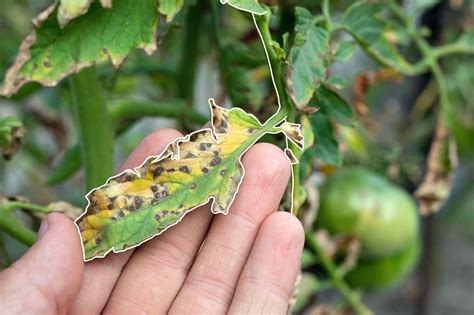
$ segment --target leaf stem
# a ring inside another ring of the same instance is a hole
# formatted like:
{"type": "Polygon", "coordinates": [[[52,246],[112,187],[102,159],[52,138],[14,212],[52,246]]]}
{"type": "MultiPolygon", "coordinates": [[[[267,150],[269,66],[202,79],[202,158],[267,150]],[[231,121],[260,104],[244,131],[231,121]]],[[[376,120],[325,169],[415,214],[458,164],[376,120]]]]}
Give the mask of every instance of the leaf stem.
{"type": "Polygon", "coordinates": [[[0,205],[0,228],[1,228],[10,235],[21,242],[29,246],[33,245],[35,242],[37,237],[35,232],[26,227],[20,223],[13,217],[11,209],[16,207],[8,206],[12,203],[7,203],[0,205]]]}
{"type": "Polygon", "coordinates": [[[279,114],[274,116],[282,116],[281,118],[285,117],[293,109],[286,93],[285,85],[281,66],[281,62],[278,58],[272,46],[272,40],[271,35],[269,29],[269,24],[270,14],[268,13],[261,16],[254,15],[257,28],[261,36],[264,47],[267,54],[270,67],[271,72],[272,70],[272,80],[274,80],[277,95],[279,99],[281,107],[279,114]]]}
{"type": "Polygon", "coordinates": [[[325,26],[326,30],[330,31],[332,30],[332,26],[329,7],[329,0],[323,0],[322,3],[322,14],[324,18],[325,22],[325,26]]]}
{"type": "MultiPolygon", "coordinates": [[[[269,28],[270,12],[262,16],[254,16],[257,29],[261,37],[268,60],[273,82],[281,107],[278,112],[264,124],[272,127],[277,123],[286,117],[287,117],[289,121],[295,121],[295,111],[286,92],[285,84],[282,69],[282,64],[272,46],[272,40],[269,28]]],[[[294,201],[299,200],[298,196],[300,188],[299,165],[292,165],[292,176],[290,184],[291,194],[291,213],[296,215],[298,211],[294,201]]],[[[290,142],[289,144],[289,148],[296,157],[298,148],[290,142]]]]}
{"type": "Polygon", "coordinates": [[[73,96],[73,102],[76,121],[76,127],[80,138],[81,154],[85,165],[86,181],[86,190],[89,190],[102,184],[113,172],[113,129],[104,98],[102,88],[97,75],[95,67],[89,67],[76,74],[71,77],[71,81],[73,96]]]}
{"type": "Polygon", "coordinates": [[[438,59],[449,55],[456,54],[467,54],[472,53],[472,50],[464,46],[459,44],[458,42],[453,42],[455,43],[451,43],[432,49],[431,54],[432,54],[434,59],[438,59]]]}
{"type": "Polygon", "coordinates": [[[51,211],[46,207],[34,204],[27,203],[18,201],[13,201],[0,205],[4,209],[2,210],[10,211],[16,208],[20,208],[25,210],[29,210],[33,211],[47,213],[51,211]]]}
{"type": "Polygon", "coordinates": [[[370,310],[363,304],[360,298],[360,294],[352,290],[347,284],[340,273],[338,272],[336,267],[329,257],[325,253],[318,243],[314,236],[312,231],[305,232],[306,245],[318,256],[321,264],[324,269],[329,276],[332,282],[349,304],[358,314],[363,315],[367,315],[372,314],[370,310]]]}

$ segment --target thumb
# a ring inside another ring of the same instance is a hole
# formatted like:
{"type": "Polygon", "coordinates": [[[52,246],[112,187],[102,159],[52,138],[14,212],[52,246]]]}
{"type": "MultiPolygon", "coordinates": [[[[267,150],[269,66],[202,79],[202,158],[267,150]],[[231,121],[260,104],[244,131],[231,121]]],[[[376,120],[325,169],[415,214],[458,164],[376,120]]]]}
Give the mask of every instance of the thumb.
{"type": "Polygon", "coordinates": [[[72,303],[80,287],[84,266],[81,246],[79,236],[76,228],[72,221],[62,214],[53,213],[48,215],[42,223],[39,233],[37,243],[31,248],[16,262],[9,268],[0,273],[0,299],[3,311],[8,314],[24,314],[28,313],[43,314],[65,314],[72,303]]]}

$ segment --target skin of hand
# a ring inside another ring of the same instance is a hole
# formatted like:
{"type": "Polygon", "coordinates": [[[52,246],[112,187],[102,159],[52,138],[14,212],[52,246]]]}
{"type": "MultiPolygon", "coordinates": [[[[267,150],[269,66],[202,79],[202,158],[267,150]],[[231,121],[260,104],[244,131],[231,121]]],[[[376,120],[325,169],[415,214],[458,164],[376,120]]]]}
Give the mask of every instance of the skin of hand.
{"type": "MultiPolygon", "coordinates": [[[[0,309],[3,314],[173,314],[286,314],[299,268],[304,239],[303,229],[299,221],[287,212],[276,212],[290,176],[290,166],[283,152],[275,146],[263,143],[254,145],[242,158],[246,174],[228,215],[213,216],[208,205],[197,208],[186,216],[180,223],[137,248],[116,254],[111,253],[102,259],[96,259],[84,265],[79,235],[73,222],[60,213],[49,214],[41,226],[37,243],[10,267],[0,273],[0,309]]],[[[160,153],[168,143],[181,135],[177,130],[166,129],[155,132],[144,139],[122,166],[119,171],[139,165],[146,157],[160,153]]]]}

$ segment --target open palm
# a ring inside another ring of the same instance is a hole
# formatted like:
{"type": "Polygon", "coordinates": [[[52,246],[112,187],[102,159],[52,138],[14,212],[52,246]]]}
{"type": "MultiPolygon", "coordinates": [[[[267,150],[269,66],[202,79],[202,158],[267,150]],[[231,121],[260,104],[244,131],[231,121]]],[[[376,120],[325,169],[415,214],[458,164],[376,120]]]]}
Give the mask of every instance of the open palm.
{"type": "MultiPolygon", "coordinates": [[[[193,211],[184,218],[182,222],[136,249],[116,254],[84,264],[79,236],[73,223],[62,214],[50,214],[42,225],[39,235],[39,241],[16,263],[0,274],[0,299],[3,313],[12,314],[53,314],[57,313],[86,314],[106,313],[111,314],[158,314],[169,313],[182,314],[261,313],[286,314],[297,272],[304,239],[303,230],[298,220],[288,213],[276,212],[290,175],[289,163],[281,150],[271,144],[256,144],[244,155],[243,162],[246,174],[228,216],[213,216],[207,205],[193,211]]],[[[137,166],[148,156],[160,153],[169,142],[182,135],[175,130],[165,129],[152,134],[143,141],[122,166],[120,171],[137,166]]]]}

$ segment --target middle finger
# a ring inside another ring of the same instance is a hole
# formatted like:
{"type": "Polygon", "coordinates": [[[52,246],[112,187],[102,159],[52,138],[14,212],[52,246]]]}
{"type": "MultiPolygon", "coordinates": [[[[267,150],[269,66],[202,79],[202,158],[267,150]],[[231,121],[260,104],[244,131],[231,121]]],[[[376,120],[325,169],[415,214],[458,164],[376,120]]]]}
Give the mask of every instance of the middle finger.
{"type": "Polygon", "coordinates": [[[185,282],[171,308],[170,313],[183,314],[198,314],[225,313],[231,303],[237,281],[251,249],[259,228],[267,216],[276,211],[289,179],[290,171],[289,162],[280,149],[273,145],[261,143],[252,147],[243,158],[243,162],[246,173],[236,198],[227,216],[217,216],[214,220],[205,242],[185,282]]]}

